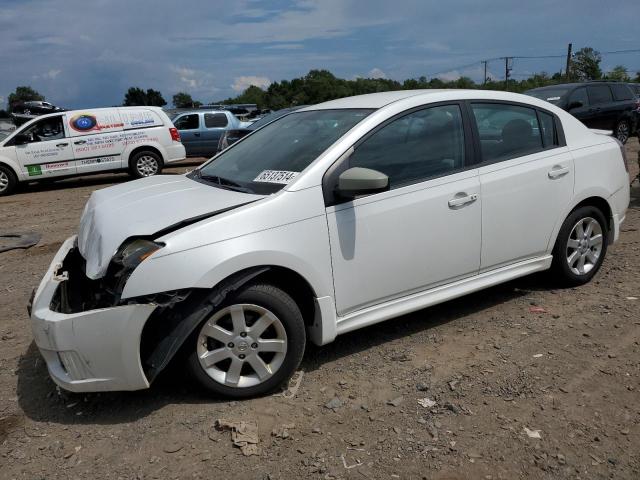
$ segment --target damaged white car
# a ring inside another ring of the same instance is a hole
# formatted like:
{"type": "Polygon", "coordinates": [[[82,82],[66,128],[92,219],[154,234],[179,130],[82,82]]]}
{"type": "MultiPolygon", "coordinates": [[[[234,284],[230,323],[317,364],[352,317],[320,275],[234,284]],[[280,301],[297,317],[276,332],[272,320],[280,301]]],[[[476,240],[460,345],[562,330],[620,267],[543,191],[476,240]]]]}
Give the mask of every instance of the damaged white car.
{"type": "Polygon", "coordinates": [[[590,281],[602,264],[609,244],[617,240],[629,201],[629,181],[623,151],[614,138],[588,129],[565,111],[535,98],[505,92],[428,90],[387,92],[337,100],[295,111],[257,130],[188,175],[150,177],[94,192],[85,209],[78,234],[62,244],[29,307],[35,340],[57,385],[72,391],[131,390],[147,388],[170,361],[185,359],[186,367],[203,386],[221,396],[244,397],[270,392],[289,378],[301,362],[307,339],[322,346],[342,334],[521,276],[552,267],[556,279],[575,286],[590,281]]]}

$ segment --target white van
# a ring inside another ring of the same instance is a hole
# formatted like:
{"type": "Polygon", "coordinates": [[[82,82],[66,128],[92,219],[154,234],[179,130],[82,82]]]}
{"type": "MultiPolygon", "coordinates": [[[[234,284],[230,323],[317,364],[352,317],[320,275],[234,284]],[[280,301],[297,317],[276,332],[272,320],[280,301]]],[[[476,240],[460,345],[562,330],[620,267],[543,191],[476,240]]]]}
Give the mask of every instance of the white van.
{"type": "Polygon", "coordinates": [[[127,170],[135,179],[159,174],[165,164],[185,159],[185,149],[181,142],[180,135],[167,115],[159,107],[120,107],[69,111],[44,115],[30,121],[5,138],[0,137],[0,196],[11,194],[18,182],[32,181],[118,170],[127,170]]]}

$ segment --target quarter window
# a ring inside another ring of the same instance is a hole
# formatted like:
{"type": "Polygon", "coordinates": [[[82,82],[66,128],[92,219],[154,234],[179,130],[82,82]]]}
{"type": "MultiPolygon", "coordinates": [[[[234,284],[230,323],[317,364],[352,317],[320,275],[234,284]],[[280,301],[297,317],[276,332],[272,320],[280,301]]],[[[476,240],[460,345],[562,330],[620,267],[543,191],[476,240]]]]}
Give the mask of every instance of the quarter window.
{"type": "Polygon", "coordinates": [[[542,137],[535,109],[514,105],[481,103],[483,104],[472,104],[472,108],[480,138],[482,158],[483,162],[494,162],[531,154],[543,149],[542,137]]]}
{"type": "Polygon", "coordinates": [[[204,116],[205,128],[222,128],[227,126],[228,122],[227,116],[223,113],[219,113],[213,114],[206,113],[204,116]]]}
{"type": "Polygon", "coordinates": [[[614,97],[616,101],[630,100],[633,98],[633,94],[631,90],[627,85],[621,84],[612,84],[611,87],[614,97]]]}
{"type": "Polygon", "coordinates": [[[538,110],[538,114],[542,131],[542,136],[545,149],[546,148],[559,145],[555,129],[554,118],[551,114],[544,112],[538,110]]]}
{"type": "Polygon", "coordinates": [[[391,122],[374,133],[358,146],[349,159],[349,166],[369,168],[382,172],[389,177],[390,188],[395,188],[411,183],[415,183],[436,176],[441,176],[462,168],[464,164],[464,134],[461,111],[458,105],[447,105],[428,108],[408,114],[391,122]]]}
{"type": "Polygon", "coordinates": [[[610,102],[612,101],[612,96],[610,88],[606,85],[590,85],[587,87],[590,103],[592,105],[610,102]]]}
{"type": "Polygon", "coordinates": [[[191,130],[199,128],[199,114],[187,114],[189,115],[184,115],[178,118],[174,123],[175,128],[179,130],[191,130]]]}

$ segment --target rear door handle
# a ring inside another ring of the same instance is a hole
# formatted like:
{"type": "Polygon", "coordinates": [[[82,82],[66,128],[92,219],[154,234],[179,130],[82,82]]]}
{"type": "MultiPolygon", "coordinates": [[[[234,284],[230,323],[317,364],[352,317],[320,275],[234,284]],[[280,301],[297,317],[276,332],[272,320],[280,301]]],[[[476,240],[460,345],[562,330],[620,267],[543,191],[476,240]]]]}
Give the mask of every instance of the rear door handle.
{"type": "Polygon", "coordinates": [[[64,147],[68,146],[68,143],[60,143],[55,145],[57,146],[55,147],[64,147]]]}
{"type": "Polygon", "coordinates": [[[548,172],[548,176],[550,179],[554,179],[559,178],[569,173],[570,169],[569,167],[564,167],[557,165],[556,165],[548,172]]]}
{"type": "Polygon", "coordinates": [[[457,208],[475,202],[478,198],[478,194],[467,195],[463,193],[462,193],[456,195],[465,195],[463,196],[457,196],[450,200],[449,200],[448,204],[450,208],[457,208]]]}
{"type": "Polygon", "coordinates": [[[200,137],[200,133],[194,133],[194,136],[199,137],[200,137]]]}
{"type": "Polygon", "coordinates": [[[81,145],[87,143],[87,141],[85,140],[81,140],[79,141],[75,141],[74,144],[77,145],[81,145]]]}

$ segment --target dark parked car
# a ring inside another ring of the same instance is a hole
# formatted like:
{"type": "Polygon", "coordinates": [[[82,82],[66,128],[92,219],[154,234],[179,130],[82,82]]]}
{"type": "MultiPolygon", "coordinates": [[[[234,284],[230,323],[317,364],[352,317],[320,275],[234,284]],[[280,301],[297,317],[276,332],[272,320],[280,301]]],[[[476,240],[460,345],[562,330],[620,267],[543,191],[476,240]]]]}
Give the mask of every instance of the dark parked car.
{"type": "Polygon", "coordinates": [[[253,131],[289,113],[304,107],[305,106],[297,106],[295,107],[287,108],[275,111],[268,114],[244,128],[230,129],[225,132],[220,138],[217,151],[219,152],[236,142],[253,131]]]}
{"type": "Polygon", "coordinates": [[[617,138],[624,144],[637,131],[640,105],[640,100],[628,84],[613,82],[584,82],[580,83],[561,84],[533,89],[525,92],[526,94],[551,102],[569,112],[589,128],[608,130],[612,130],[617,138]]]}
{"type": "Polygon", "coordinates": [[[58,107],[48,102],[42,101],[26,101],[12,105],[12,112],[11,116],[15,125],[19,126],[36,117],[37,116],[57,112],[66,111],[64,108],[58,107]]]}

